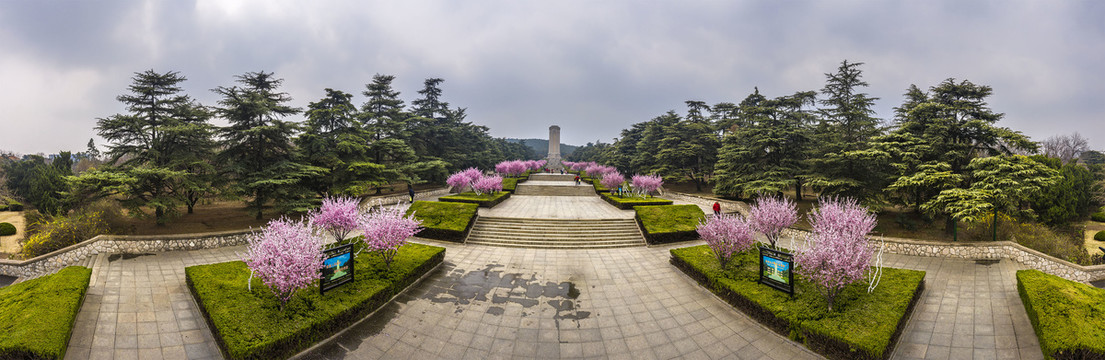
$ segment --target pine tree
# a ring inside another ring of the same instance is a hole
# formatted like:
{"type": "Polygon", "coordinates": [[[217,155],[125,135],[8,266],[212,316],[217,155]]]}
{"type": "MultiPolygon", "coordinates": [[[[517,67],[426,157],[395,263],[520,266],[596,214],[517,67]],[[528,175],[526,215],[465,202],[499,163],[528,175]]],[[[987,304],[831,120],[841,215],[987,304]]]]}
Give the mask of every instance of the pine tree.
{"type": "Polygon", "coordinates": [[[806,108],[812,105],[816,95],[813,91],[801,92],[769,100],[762,96],[757,90],[741,102],[734,131],[723,138],[715,170],[715,194],[727,196],[738,196],[765,193],[775,194],[791,187],[801,188],[801,178],[806,172],[802,164],[808,151],[810,136],[809,126],[813,121],[813,115],[806,108]]]}

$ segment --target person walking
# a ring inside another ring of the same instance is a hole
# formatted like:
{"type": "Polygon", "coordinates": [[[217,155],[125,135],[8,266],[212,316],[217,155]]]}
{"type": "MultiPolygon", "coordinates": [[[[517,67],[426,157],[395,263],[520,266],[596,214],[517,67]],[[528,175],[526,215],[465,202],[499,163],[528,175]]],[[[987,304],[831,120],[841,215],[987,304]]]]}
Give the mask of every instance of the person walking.
{"type": "Polygon", "coordinates": [[[720,215],[721,213],[721,207],[719,203],[720,202],[715,202],[712,207],[713,211],[715,215],[720,215]]]}
{"type": "Polygon", "coordinates": [[[413,203],[414,201],[415,196],[415,192],[412,185],[409,182],[408,184],[408,193],[410,198],[410,202],[413,203]]]}
{"type": "Polygon", "coordinates": [[[581,181],[581,180],[580,176],[576,175],[574,180],[575,180],[576,185],[580,185],[581,181]]]}

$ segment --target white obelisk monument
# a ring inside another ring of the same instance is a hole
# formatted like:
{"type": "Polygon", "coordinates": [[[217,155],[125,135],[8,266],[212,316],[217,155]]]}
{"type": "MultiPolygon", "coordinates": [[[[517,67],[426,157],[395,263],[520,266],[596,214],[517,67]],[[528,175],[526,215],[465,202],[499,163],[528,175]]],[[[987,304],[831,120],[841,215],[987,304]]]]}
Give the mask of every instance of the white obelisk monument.
{"type": "Polygon", "coordinates": [[[560,151],[560,127],[556,125],[552,125],[549,129],[548,152],[546,167],[550,169],[562,169],[560,151]]]}

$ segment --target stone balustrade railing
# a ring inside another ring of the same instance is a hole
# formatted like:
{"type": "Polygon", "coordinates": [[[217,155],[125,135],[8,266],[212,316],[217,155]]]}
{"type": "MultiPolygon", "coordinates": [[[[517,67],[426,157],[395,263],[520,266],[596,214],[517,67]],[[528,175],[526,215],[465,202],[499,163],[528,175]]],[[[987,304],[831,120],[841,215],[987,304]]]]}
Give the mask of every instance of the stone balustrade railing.
{"type": "MultiPolygon", "coordinates": [[[[884,241],[886,253],[906,255],[965,259],[1008,259],[1021,263],[1028,267],[1067,279],[1086,283],[1105,279],[1105,265],[1083,266],[1045,254],[1011,241],[981,242],[964,242],[952,243],[878,236],[874,236],[873,239],[884,241]]],[[[663,197],[703,205],[711,205],[716,201],[722,204],[724,211],[734,211],[747,215],[749,206],[743,202],[724,200],[671,192],[667,192],[663,197]]],[[[804,239],[808,231],[789,229],[784,233],[784,237],[794,237],[798,239],[804,239]]]]}

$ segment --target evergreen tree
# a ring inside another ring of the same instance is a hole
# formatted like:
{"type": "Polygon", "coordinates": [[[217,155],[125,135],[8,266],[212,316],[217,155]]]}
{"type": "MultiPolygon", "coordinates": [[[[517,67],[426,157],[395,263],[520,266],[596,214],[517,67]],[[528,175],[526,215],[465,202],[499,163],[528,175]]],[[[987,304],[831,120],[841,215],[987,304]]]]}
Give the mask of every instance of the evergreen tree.
{"type": "Polygon", "coordinates": [[[218,87],[212,91],[223,97],[219,101],[218,113],[229,122],[229,126],[219,129],[223,149],[219,156],[220,162],[226,166],[224,172],[227,178],[232,181],[231,190],[241,196],[247,197],[247,205],[259,220],[263,217],[264,206],[271,201],[284,211],[307,211],[311,206],[309,199],[310,193],[302,180],[324,173],[325,169],[296,162],[294,148],[291,140],[297,129],[297,124],[281,119],[296,114],[301,110],[287,105],[292,98],[278,89],[283,80],[275,78],[271,72],[249,72],[236,76],[238,85],[227,87],[218,87]]]}
{"type": "Polygon", "coordinates": [[[850,197],[865,203],[872,201],[881,193],[881,189],[886,186],[882,163],[886,160],[882,153],[870,150],[870,138],[880,135],[879,119],[873,117],[874,112],[872,108],[876,99],[858,91],[862,87],[867,87],[868,83],[862,80],[862,71],[858,68],[864,63],[850,63],[846,60],[841,63],[836,73],[826,73],[827,83],[821,91],[827,98],[819,102],[824,106],[818,112],[821,116],[814,139],[815,149],[810,161],[813,174],[809,184],[821,189],[821,195],[837,195],[850,197]]]}
{"type": "Polygon", "coordinates": [[[366,182],[372,183],[383,181],[378,174],[367,173],[353,169],[373,169],[369,164],[368,132],[363,128],[357,118],[359,114],[352,102],[352,95],[344,92],[327,88],[325,97],[309,104],[304,125],[304,132],[295,140],[306,164],[330,170],[327,174],[310,178],[309,187],[320,196],[329,193],[347,193],[352,186],[366,182]]]}
{"type": "Polygon", "coordinates": [[[715,170],[715,194],[726,196],[739,196],[760,193],[779,193],[790,187],[801,188],[801,176],[806,174],[802,164],[808,151],[810,135],[809,125],[813,122],[813,115],[806,108],[814,104],[816,93],[811,91],[801,92],[769,100],[762,96],[757,90],[741,102],[734,131],[723,138],[715,170]]]}

